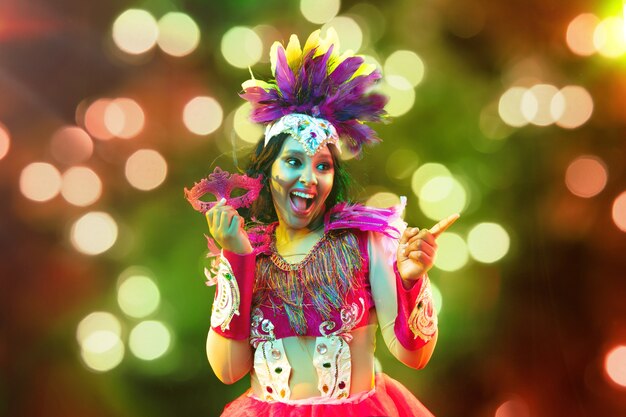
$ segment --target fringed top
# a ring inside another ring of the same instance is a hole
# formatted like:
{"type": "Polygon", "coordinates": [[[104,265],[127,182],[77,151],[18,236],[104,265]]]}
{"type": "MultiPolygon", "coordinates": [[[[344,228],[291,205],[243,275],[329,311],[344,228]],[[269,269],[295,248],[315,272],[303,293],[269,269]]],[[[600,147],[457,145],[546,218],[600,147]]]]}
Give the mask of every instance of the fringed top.
{"type": "Polygon", "coordinates": [[[294,336],[320,336],[343,333],[354,328],[366,325],[369,321],[369,309],[374,306],[369,281],[369,262],[367,236],[368,231],[378,232],[393,238],[399,238],[403,224],[400,218],[404,204],[388,209],[380,209],[357,205],[340,204],[329,210],[325,218],[325,232],[323,236],[302,261],[295,264],[287,263],[275,249],[274,233],[277,223],[251,228],[248,232],[257,256],[254,292],[252,309],[253,313],[252,330],[255,344],[261,340],[294,336]]]}

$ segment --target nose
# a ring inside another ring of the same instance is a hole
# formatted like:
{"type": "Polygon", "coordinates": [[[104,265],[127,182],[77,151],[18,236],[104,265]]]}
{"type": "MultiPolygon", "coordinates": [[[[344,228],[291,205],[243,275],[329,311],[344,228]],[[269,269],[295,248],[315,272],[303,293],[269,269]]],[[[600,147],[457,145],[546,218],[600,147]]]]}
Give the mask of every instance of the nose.
{"type": "Polygon", "coordinates": [[[303,168],[300,175],[299,182],[305,185],[317,185],[317,178],[313,170],[312,163],[308,163],[303,165],[303,168]]]}

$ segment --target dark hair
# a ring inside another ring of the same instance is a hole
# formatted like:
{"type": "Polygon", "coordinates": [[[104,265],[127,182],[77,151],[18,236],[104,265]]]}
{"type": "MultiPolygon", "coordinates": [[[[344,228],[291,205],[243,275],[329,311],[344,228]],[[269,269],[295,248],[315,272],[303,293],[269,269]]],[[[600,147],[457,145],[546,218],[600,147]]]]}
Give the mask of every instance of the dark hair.
{"type": "MultiPolygon", "coordinates": [[[[263,175],[262,183],[263,187],[257,200],[255,200],[247,213],[241,213],[250,220],[254,218],[258,221],[265,223],[270,223],[278,220],[272,199],[270,188],[271,169],[274,162],[276,160],[285,141],[289,137],[289,133],[280,133],[269,140],[266,146],[264,142],[264,138],[261,138],[251,156],[249,165],[246,171],[246,175],[253,177],[263,175]]],[[[334,173],[333,186],[326,200],[326,210],[328,210],[338,203],[350,200],[351,195],[352,179],[339,157],[337,148],[333,145],[329,145],[332,157],[334,168],[334,173]]]]}

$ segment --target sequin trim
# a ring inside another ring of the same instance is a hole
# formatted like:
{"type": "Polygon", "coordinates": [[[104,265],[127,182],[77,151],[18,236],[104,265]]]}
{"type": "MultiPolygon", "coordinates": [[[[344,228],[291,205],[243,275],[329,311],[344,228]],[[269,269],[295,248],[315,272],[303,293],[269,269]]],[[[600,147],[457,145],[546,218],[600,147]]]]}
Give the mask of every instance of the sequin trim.
{"type": "Polygon", "coordinates": [[[228,330],[232,318],[236,315],[240,315],[239,309],[240,303],[240,294],[237,282],[230,264],[227,258],[222,253],[217,270],[217,287],[216,296],[212,307],[211,322],[211,327],[218,327],[223,331],[228,330]]]}
{"type": "Polygon", "coordinates": [[[412,311],[408,321],[409,328],[412,332],[415,339],[419,338],[426,342],[428,342],[436,333],[438,326],[438,321],[432,298],[432,293],[429,278],[425,277],[419,294],[416,300],[416,304],[412,311]]]}

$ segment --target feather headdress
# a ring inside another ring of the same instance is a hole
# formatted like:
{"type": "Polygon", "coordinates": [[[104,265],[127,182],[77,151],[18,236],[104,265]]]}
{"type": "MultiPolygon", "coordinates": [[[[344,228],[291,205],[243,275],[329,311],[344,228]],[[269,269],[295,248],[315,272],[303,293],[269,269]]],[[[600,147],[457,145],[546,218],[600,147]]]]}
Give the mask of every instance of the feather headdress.
{"type": "Polygon", "coordinates": [[[302,49],[297,35],[291,35],[286,50],[280,42],[274,42],[270,52],[272,74],[275,78],[267,82],[252,78],[242,84],[243,92],[239,95],[252,104],[251,119],[255,122],[268,125],[268,133],[271,126],[287,115],[296,114],[306,115],[305,119],[308,123],[313,119],[322,119],[330,123],[336,131],[336,135],[341,138],[351,151],[358,155],[363,145],[376,143],[380,141],[375,131],[363,122],[381,122],[386,115],[384,108],[388,98],[381,94],[368,91],[381,76],[375,65],[365,64],[362,57],[353,55],[350,50],[339,56],[339,44],[336,32],[331,27],[327,32],[326,38],[320,38],[320,29],[311,34],[302,49]]]}

